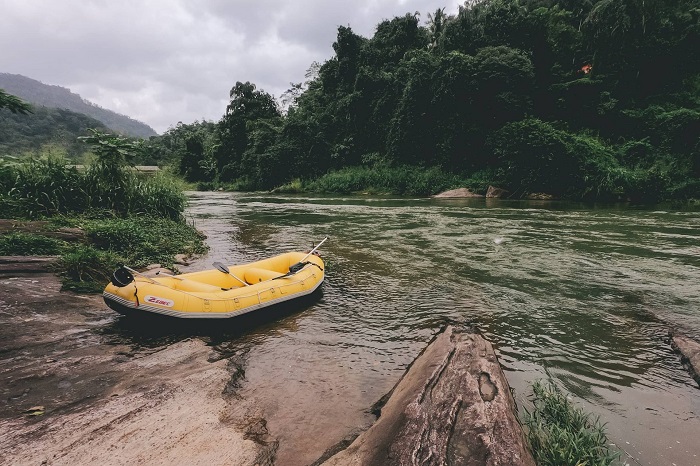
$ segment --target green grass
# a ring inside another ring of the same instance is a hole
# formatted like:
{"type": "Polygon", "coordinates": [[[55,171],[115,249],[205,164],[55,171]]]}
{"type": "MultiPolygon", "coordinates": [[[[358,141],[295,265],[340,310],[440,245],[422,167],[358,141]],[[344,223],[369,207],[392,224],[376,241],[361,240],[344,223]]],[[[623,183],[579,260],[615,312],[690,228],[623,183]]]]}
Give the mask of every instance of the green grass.
{"type": "Polygon", "coordinates": [[[9,218],[43,218],[61,214],[79,214],[93,210],[109,210],[114,216],[147,215],[178,219],[184,209],[186,200],[177,181],[166,175],[150,177],[134,172],[127,168],[113,169],[109,170],[98,164],[92,165],[84,172],[66,166],[66,161],[62,159],[50,159],[48,160],[35,160],[23,163],[0,161],[0,217],[9,218]]]}
{"type": "Polygon", "coordinates": [[[175,221],[170,219],[145,217],[113,218],[58,217],[51,220],[51,224],[57,227],[62,226],[79,227],[85,230],[88,244],[69,247],[59,261],[57,269],[64,280],[64,288],[79,291],[101,291],[107,283],[112,272],[119,264],[125,264],[135,268],[143,267],[150,264],[158,263],[165,267],[173,267],[176,254],[201,254],[207,251],[203,236],[192,226],[183,221],[175,221]]]}
{"type": "Polygon", "coordinates": [[[0,236],[0,255],[5,256],[54,255],[58,255],[66,249],[67,244],[63,241],[31,233],[17,232],[0,236]]]}
{"type": "Polygon", "coordinates": [[[63,280],[63,289],[86,293],[101,292],[108,282],[112,273],[119,263],[123,263],[123,257],[109,251],[102,251],[87,245],[78,245],[62,256],[57,264],[56,268],[63,280]]]}
{"type": "Polygon", "coordinates": [[[554,384],[537,381],[532,386],[534,397],[534,410],[525,412],[525,424],[527,428],[527,437],[538,466],[609,466],[619,460],[620,453],[611,448],[611,444],[606,435],[605,429],[598,419],[593,417],[577,406],[554,384]]]}
{"type": "Polygon", "coordinates": [[[123,257],[133,267],[140,267],[153,263],[159,263],[167,267],[172,267],[175,254],[203,254],[206,250],[202,235],[192,226],[184,222],[174,221],[166,218],[132,217],[124,219],[87,220],[81,223],[81,227],[85,229],[90,244],[97,249],[113,252],[123,257]]]}

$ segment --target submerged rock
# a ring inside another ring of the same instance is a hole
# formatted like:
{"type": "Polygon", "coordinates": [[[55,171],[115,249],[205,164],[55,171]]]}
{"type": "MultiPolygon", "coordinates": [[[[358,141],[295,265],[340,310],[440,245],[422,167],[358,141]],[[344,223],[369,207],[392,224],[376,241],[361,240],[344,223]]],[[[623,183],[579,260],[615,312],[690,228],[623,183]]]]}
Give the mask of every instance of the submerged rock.
{"type": "Polygon", "coordinates": [[[533,200],[552,200],[556,198],[553,195],[545,193],[537,192],[539,193],[529,193],[526,197],[526,199],[533,200]]]}
{"type": "Polygon", "coordinates": [[[681,354],[681,359],[683,363],[687,368],[694,379],[700,386],[700,343],[682,334],[671,332],[671,343],[673,348],[681,354]]]}
{"type": "Polygon", "coordinates": [[[490,343],[477,334],[450,327],[440,333],[413,363],[408,371],[390,393],[378,420],[345,449],[319,464],[326,466],[399,465],[510,465],[534,466],[535,462],[527,447],[523,432],[515,414],[515,408],[510,389],[490,343]]]}

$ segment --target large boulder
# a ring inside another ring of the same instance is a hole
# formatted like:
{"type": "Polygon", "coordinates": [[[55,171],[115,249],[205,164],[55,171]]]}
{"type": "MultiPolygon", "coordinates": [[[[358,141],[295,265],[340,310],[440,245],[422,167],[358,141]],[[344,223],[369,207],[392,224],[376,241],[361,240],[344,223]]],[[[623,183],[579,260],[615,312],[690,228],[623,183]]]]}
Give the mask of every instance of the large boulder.
{"type": "Polygon", "coordinates": [[[482,198],[485,196],[473,192],[466,188],[460,188],[456,189],[450,190],[431,196],[434,198],[482,198]]]}
{"type": "Polygon", "coordinates": [[[489,186],[489,187],[486,194],[486,198],[507,198],[510,193],[506,190],[501,188],[498,188],[493,186],[489,186]]]}
{"type": "Polygon", "coordinates": [[[327,466],[403,465],[536,466],[527,446],[523,432],[515,414],[515,408],[510,389],[490,343],[479,335],[468,331],[450,327],[440,333],[417,359],[389,395],[378,420],[349,446],[320,464],[327,466]]]}

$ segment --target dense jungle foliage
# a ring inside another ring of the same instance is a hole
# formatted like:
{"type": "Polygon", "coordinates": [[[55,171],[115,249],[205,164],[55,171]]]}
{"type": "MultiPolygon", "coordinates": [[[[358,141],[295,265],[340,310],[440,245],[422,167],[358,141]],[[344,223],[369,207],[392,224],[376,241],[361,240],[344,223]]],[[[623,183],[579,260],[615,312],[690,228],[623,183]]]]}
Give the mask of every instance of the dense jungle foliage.
{"type": "MultiPolygon", "coordinates": [[[[353,179],[370,178],[372,172],[411,167],[434,169],[480,191],[490,183],[509,189],[516,198],[536,191],[569,198],[655,200],[661,198],[700,198],[700,3],[696,0],[566,0],[488,0],[466,2],[453,17],[440,10],[428,14],[425,22],[417,13],[382,21],[371,38],[360,37],[349,27],[340,26],[333,48],[336,54],[324,63],[311,65],[305,82],[292,85],[279,106],[273,97],[251,83],[235,83],[223,118],[217,123],[180,124],[150,142],[155,159],[174,161],[188,181],[228,183],[242,189],[268,189],[288,184],[304,189],[319,189],[309,181],[331,175],[347,184],[347,177],[332,175],[339,170],[353,174],[353,179]]],[[[326,180],[323,190],[342,190],[326,180]]]]}

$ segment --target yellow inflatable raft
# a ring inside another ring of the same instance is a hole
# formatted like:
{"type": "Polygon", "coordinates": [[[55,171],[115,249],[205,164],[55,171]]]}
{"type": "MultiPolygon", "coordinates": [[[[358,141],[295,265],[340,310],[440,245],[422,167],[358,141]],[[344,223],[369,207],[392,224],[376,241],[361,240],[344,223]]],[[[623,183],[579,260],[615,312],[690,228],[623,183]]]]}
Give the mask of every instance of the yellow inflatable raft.
{"type": "Polygon", "coordinates": [[[320,286],[324,278],[324,264],[321,258],[310,253],[291,252],[256,262],[229,267],[215,262],[215,269],[173,276],[163,275],[153,278],[146,277],[131,269],[123,267],[115,271],[112,281],[104,290],[103,297],[109,307],[123,314],[152,313],[181,318],[226,318],[235,317],[249,312],[310,294],[320,286]]]}

